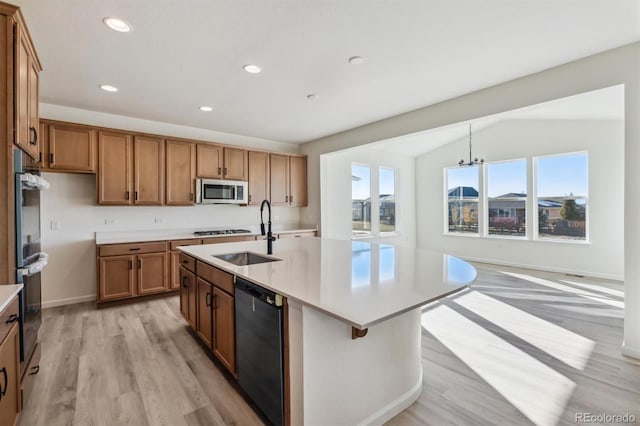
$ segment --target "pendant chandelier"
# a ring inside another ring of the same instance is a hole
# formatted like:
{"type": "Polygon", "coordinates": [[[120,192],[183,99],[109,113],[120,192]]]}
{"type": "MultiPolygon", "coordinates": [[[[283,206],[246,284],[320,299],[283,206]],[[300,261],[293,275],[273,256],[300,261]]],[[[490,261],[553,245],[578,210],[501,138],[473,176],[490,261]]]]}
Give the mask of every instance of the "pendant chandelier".
{"type": "Polygon", "coordinates": [[[471,123],[469,123],[469,162],[465,163],[464,159],[461,159],[458,163],[459,166],[473,166],[484,163],[484,159],[483,158],[479,159],[478,158],[472,159],[472,150],[471,123]]]}

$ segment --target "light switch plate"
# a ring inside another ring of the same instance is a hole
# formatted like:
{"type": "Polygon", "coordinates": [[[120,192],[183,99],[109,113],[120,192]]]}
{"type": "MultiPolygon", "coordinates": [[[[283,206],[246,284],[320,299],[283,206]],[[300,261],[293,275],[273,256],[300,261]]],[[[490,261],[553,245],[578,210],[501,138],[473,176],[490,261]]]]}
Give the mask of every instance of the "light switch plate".
{"type": "Polygon", "coordinates": [[[56,220],[51,220],[50,223],[50,230],[54,231],[58,231],[60,228],[60,221],[56,220]]]}

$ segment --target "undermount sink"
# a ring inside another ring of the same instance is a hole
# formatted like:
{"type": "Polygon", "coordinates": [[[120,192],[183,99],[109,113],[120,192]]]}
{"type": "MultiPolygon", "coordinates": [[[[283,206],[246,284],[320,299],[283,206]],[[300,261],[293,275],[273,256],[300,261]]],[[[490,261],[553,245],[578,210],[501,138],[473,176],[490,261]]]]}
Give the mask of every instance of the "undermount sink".
{"type": "Polygon", "coordinates": [[[281,259],[272,258],[260,255],[250,252],[241,252],[237,253],[233,253],[220,255],[212,255],[216,258],[231,263],[238,266],[244,266],[263,263],[271,262],[276,261],[280,261],[281,259]]]}

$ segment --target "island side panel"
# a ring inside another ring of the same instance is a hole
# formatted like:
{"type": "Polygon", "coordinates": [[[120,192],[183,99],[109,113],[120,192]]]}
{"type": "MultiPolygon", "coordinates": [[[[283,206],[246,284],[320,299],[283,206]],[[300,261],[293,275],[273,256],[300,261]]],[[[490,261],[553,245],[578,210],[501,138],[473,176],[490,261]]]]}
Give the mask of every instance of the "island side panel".
{"type": "Polygon", "coordinates": [[[300,425],[304,424],[304,390],[303,386],[304,382],[303,377],[303,324],[302,305],[294,301],[288,300],[288,329],[289,351],[289,411],[290,425],[300,425]]]}
{"type": "Polygon", "coordinates": [[[422,390],[421,344],[421,309],[415,309],[371,327],[365,337],[352,340],[351,335],[351,326],[306,306],[302,306],[303,372],[304,425],[342,424],[382,424],[413,403],[419,396],[422,390]]]}

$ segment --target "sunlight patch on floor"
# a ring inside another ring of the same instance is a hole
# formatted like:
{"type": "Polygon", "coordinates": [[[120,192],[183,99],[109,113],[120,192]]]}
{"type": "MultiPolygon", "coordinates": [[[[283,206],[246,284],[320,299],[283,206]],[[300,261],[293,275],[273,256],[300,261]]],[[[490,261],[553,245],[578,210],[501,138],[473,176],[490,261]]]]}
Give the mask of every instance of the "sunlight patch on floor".
{"type": "Polygon", "coordinates": [[[621,298],[624,298],[624,291],[614,289],[600,285],[584,283],[580,283],[572,281],[566,280],[559,280],[565,283],[583,288],[590,290],[596,291],[614,296],[621,298]]]}
{"type": "Polygon", "coordinates": [[[528,418],[538,425],[555,425],[564,411],[565,406],[576,385],[573,381],[453,310],[445,305],[436,306],[422,314],[422,326],[508,401],[528,418]]]}
{"type": "Polygon", "coordinates": [[[506,275],[525,280],[544,286],[558,290],[566,293],[570,293],[604,304],[624,309],[624,303],[623,301],[608,299],[599,294],[592,293],[585,290],[581,290],[567,285],[554,282],[544,279],[524,274],[513,273],[504,271],[498,271],[506,275]]]}
{"type": "Polygon", "coordinates": [[[454,299],[456,303],[536,347],[568,365],[583,371],[595,346],[595,342],[575,333],[491,297],[475,291],[472,291],[454,299]]]}

